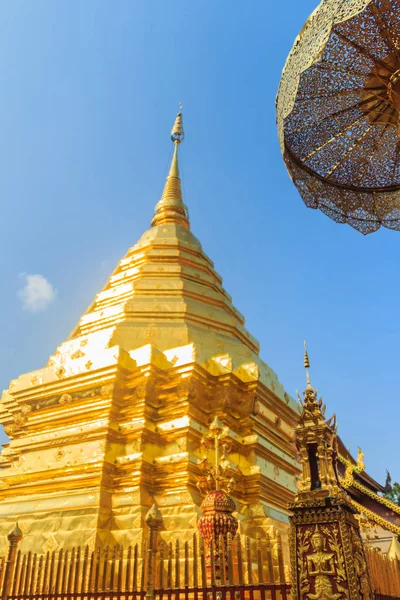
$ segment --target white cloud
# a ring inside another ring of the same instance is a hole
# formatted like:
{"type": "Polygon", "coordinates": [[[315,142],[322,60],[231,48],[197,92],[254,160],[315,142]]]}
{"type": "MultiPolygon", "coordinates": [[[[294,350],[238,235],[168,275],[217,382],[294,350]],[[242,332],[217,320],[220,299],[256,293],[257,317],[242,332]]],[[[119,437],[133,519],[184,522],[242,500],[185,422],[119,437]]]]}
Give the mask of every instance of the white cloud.
{"type": "Polygon", "coordinates": [[[22,301],[23,309],[32,312],[36,312],[44,310],[52,303],[56,295],[56,291],[51,283],[46,278],[39,274],[24,274],[26,273],[20,275],[24,280],[24,287],[17,293],[22,301]]]}

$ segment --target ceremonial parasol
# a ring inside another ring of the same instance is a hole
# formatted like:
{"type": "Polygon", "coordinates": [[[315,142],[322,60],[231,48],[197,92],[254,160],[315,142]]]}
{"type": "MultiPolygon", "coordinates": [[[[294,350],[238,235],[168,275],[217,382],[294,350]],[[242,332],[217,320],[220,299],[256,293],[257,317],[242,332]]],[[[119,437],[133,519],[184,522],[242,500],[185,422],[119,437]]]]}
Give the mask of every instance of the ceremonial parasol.
{"type": "Polygon", "coordinates": [[[365,234],[376,231],[381,226],[400,231],[400,0],[323,0],[309,18],[295,42],[284,69],[277,98],[277,118],[281,148],[287,168],[306,205],[311,208],[319,209],[339,223],[346,223],[365,234]]]}

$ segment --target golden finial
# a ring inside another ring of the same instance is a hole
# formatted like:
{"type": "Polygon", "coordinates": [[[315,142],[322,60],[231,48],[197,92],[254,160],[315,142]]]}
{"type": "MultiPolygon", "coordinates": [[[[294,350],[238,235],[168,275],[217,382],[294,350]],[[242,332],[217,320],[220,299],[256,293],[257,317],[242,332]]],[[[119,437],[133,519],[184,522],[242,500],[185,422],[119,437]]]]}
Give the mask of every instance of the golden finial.
{"type": "Polygon", "coordinates": [[[184,139],[184,131],[182,117],[182,103],[180,103],[180,107],[171,132],[171,138],[175,146],[172,160],[169,172],[161,199],[157,204],[152,222],[153,227],[161,224],[174,223],[189,229],[189,220],[187,210],[183,202],[180,177],[179,178],[178,155],[178,146],[184,139]]]}
{"type": "Polygon", "coordinates": [[[361,448],[359,447],[358,446],[357,464],[357,468],[359,472],[363,472],[365,469],[364,454],[361,448]]]}
{"type": "Polygon", "coordinates": [[[223,431],[224,427],[223,423],[221,421],[218,417],[219,416],[215,416],[214,420],[212,422],[209,427],[209,431],[214,435],[218,435],[223,431]]]}
{"type": "Polygon", "coordinates": [[[221,489],[229,494],[235,487],[235,479],[232,477],[228,478],[228,473],[230,469],[229,462],[225,455],[231,451],[232,442],[229,438],[227,429],[217,415],[209,426],[208,433],[201,441],[201,445],[208,450],[214,450],[214,459],[212,465],[206,457],[199,463],[202,470],[202,474],[198,479],[198,487],[202,493],[214,489],[218,491],[221,489]]]}
{"type": "Polygon", "coordinates": [[[172,141],[176,144],[180,144],[184,139],[184,132],[182,120],[182,102],[180,102],[179,109],[179,111],[176,117],[173,127],[171,131],[171,137],[172,141]]]}
{"type": "Polygon", "coordinates": [[[7,536],[10,543],[18,544],[21,540],[23,536],[23,534],[19,526],[18,521],[17,521],[14,528],[13,529],[7,536]]]}
{"type": "Polygon", "coordinates": [[[307,386],[309,389],[311,386],[309,372],[310,365],[309,358],[307,350],[307,344],[305,340],[304,342],[304,366],[306,370],[307,386]]]}

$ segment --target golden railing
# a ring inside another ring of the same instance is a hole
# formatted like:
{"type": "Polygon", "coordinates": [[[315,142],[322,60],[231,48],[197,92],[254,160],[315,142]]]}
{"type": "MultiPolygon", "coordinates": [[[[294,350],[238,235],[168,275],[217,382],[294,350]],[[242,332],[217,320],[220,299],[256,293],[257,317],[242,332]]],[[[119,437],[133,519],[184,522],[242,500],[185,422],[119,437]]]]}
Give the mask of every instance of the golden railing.
{"type": "Polygon", "coordinates": [[[218,545],[212,542],[210,549],[205,548],[202,537],[195,533],[190,541],[182,543],[178,540],[167,543],[159,542],[155,548],[148,547],[147,540],[141,547],[137,545],[125,549],[118,545],[90,551],[89,546],[50,552],[42,554],[16,552],[0,560],[0,590],[2,600],[30,600],[35,599],[56,600],[88,600],[96,598],[109,598],[125,600],[141,600],[145,598],[161,600],[195,599],[206,600],[213,595],[224,600],[227,596],[244,599],[250,597],[262,600],[290,600],[290,587],[286,575],[281,544],[279,539],[272,541],[268,536],[255,540],[242,535],[228,540],[225,547],[222,539],[218,545]]]}
{"type": "Polygon", "coordinates": [[[400,561],[397,559],[392,559],[382,553],[377,549],[367,548],[366,553],[371,585],[377,599],[394,598],[400,598],[400,561]]]}
{"type": "MultiPolygon", "coordinates": [[[[178,540],[167,542],[159,541],[154,548],[149,547],[147,540],[141,545],[131,546],[125,549],[117,545],[91,551],[88,546],[50,552],[44,554],[13,552],[11,546],[7,557],[0,558],[0,599],[5,600],[98,600],[102,599],[125,600],[212,600],[292,600],[288,578],[288,570],[285,566],[280,539],[272,540],[267,536],[255,540],[245,536],[228,537],[227,544],[220,540],[217,548],[214,541],[207,550],[200,535],[194,534],[191,540],[183,543],[178,540]]],[[[400,561],[387,557],[378,550],[366,547],[366,553],[370,578],[375,600],[400,600],[400,561]]]]}

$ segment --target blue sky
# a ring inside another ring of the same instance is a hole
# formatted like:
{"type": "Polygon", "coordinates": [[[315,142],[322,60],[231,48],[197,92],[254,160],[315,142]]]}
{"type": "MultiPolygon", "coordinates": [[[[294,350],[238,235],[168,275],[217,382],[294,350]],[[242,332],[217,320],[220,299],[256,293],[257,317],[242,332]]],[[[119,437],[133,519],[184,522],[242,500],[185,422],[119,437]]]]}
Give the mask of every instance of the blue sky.
{"type": "Polygon", "coordinates": [[[262,357],[277,373],[290,394],[304,387],[303,338],[308,339],[313,384],[318,387],[330,412],[338,414],[339,432],[352,451],[362,446],[370,474],[383,481],[387,467],[398,480],[399,364],[399,292],[398,269],[400,234],[383,229],[367,237],[306,208],[289,179],[280,156],[276,131],[274,101],[284,60],[316,0],[289,0],[271,5],[271,0],[234,1],[96,0],[3,2],[0,8],[0,200],[1,204],[0,267],[2,290],[0,297],[0,388],[7,388],[10,379],[40,367],[69,333],[121,257],[149,225],[154,205],[161,194],[171,155],[169,134],[180,100],[184,101],[185,142],[181,150],[181,170],[185,200],[190,209],[192,228],[221,275],[238,309],[246,316],[248,329],[260,340],[262,357]],[[57,291],[46,310],[28,311],[19,293],[28,275],[42,275],[57,291]]]}

